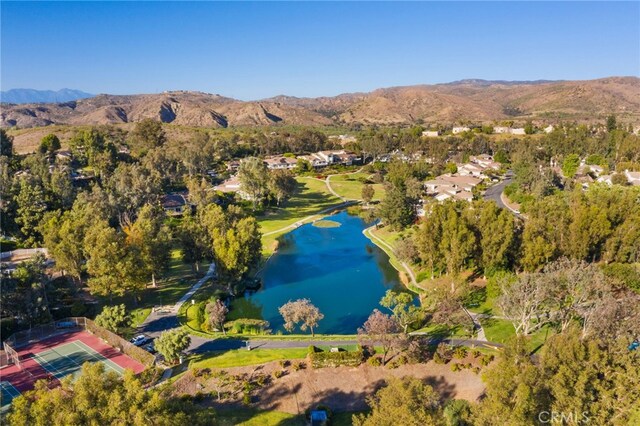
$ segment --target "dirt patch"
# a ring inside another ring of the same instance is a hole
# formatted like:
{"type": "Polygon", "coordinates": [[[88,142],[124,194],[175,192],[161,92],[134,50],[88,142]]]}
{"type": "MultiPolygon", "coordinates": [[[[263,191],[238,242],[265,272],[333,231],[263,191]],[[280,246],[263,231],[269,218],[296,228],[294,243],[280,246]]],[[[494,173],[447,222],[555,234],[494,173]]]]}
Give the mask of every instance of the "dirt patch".
{"type": "MultiPolygon", "coordinates": [[[[442,365],[434,363],[404,365],[394,369],[386,367],[375,367],[365,364],[355,368],[344,367],[316,369],[306,368],[295,372],[291,366],[285,368],[287,374],[277,379],[272,377],[274,371],[283,369],[277,361],[260,366],[242,367],[224,369],[227,373],[242,377],[250,377],[256,374],[265,374],[271,377],[263,387],[253,392],[251,405],[260,409],[281,411],[294,414],[302,413],[312,405],[325,404],[338,412],[363,410],[367,408],[366,398],[384,385],[386,379],[392,376],[398,377],[411,376],[420,378],[430,385],[445,399],[465,399],[469,401],[476,401],[484,391],[485,387],[479,375],[467,370],[454,373],[449,365],[442,365]]],[[[175,383],[175,392],[192,394],[209,391],[209,386],[198,384],[192,373],[188,373],[175,383]]],[[[219,407],[238,405],[238,400],[231,399],[226,402],[213,403],[219,407]]]]}

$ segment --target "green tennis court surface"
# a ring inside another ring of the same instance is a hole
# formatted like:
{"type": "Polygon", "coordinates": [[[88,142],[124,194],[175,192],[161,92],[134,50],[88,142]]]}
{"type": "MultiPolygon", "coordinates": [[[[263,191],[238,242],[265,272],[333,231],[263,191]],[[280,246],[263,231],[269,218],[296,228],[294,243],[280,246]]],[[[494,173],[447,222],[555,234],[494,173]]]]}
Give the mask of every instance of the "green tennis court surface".
{"type": "Polygon", "coordinates": [[[10,383],[6,381],[0,381],[1,397],[1,404],[0,413],[3,413],[9,409],[13,399],[21,395],[19,391],[10,383]]]}
{"type": "Polygon", "coordinates": [[[71,375],[75,376],[79,374],[82,366],[85,362],[100,362],[104,365],[107,372],[113,371],[122,376],[124,369],[80,341],[76,340],[39,353],[33,356],[33,359],[57,379],[61,379],[66,376],[71,375]]]}

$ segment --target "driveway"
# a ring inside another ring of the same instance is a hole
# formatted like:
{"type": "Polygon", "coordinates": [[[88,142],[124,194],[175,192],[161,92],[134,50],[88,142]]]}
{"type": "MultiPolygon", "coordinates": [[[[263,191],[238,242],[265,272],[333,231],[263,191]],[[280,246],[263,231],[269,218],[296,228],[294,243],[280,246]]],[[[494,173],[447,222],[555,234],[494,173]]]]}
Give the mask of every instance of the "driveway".
{"type": "Polygon", "coordinates": [[[212,262],[206,274],[183,295],[175,305],[155,307],[146,319],[138,328],[139,332],[145,333],[147,335],[154,338],[158,337],[163,331],[179,327],[180,325],[177,316],[179,309],[185,303],[194,295],[204,283],[215,275],[215,264],[212,262]]]}

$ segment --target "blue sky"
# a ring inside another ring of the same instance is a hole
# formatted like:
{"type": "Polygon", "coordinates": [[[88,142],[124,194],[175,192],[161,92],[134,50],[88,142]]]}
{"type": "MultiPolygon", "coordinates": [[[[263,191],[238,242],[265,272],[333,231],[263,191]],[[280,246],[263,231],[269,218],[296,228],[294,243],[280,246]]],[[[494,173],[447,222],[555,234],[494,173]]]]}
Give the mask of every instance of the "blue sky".
{"type": "Polygon", "coordinates": [[[588,79],[614,75],[640,75],[640,2],[537,2],[350,3],[144,2],[1,2],[1,90],[15,88],[56,89],[67,87],[95,93],[152,93],[173,89],[199,90],[247,100],[285,94],[297,96],[321,96],[401,85],[441,83],[466,78],[517,80],[552,79],[588,79]]]}

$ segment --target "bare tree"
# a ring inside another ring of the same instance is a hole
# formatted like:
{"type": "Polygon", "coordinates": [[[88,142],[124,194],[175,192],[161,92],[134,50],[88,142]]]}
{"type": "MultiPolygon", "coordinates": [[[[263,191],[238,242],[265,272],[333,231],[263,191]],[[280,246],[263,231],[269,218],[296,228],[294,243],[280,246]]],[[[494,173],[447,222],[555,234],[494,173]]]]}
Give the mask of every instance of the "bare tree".
{"type": "Polygon", "coordinates": [[[604,275],[598,266],[581,261],[561,259],[546,266],[540,278],[548,291],[552,312],[552,320],[560,325],[561,333],[565,331],[574,320],[581,319],[585,324],[594,311],[598,311],[603,301],[608,298],[610,287],[607,283],[604,275]]]}
{"type": "Polygon", "coordinates": [[[290,301],[278,309],[285,322],[284,326],[287,331],[291,332],[298,323],[301,330],[306,331],[308,327],[311,332],[312,336],[314,336],[314,328],[318,326],[318,322],[324,318],[324,316],[317,307],[313,305],[309,299],[299,299],[294,301],[290,301]]]}
{"type": "Polygon", "coordinates": [[[228,308],[225,305],[220,299],[216,299],[216,300],[207,304],[205,309],[209,317],[209,323],[212,329],[216,328],[220,329],[226,336],[226,331],[224,327],[224,323],[228,312],[228,308]]]}
{"type": "Polygon", "coordinates": [[[593,303],[579,306],[578,309],[582,319],[582,338],[596,335],[602,338],[609,338],[613,339],[621,337],[626,337],[632,340],[636,338],[640,335],[640,296],[634,292],[624,291],[616,296],[611,292],[605,293],[604,296],[593,303]]]}
{"type": "Polygon", "coordinates": [[[381,346],[383,350],[383,356],[382,363],[385,364],[388,353],[393,349],[401,348],[406,340],[405,334],[400,334],[401,328],[397,320],[393,317],[385,314],[375,309],[364,324],[363,327],[358,329],[359,340],[374,345],[381,346]]]}
{"type": "Polygon", "coordinates": [[[544,281],[541,276],[543,274],[523,274],[515,283],[511,284],[505,281],[501,283],[502,293],[497,302],[504,315],[511,321],[515,329],[516,335],[527,335],[540,328],[549,321],[548,294],[544,281]]]}

